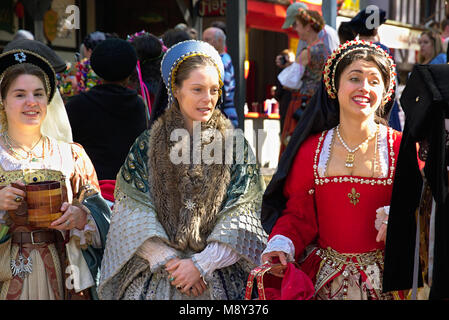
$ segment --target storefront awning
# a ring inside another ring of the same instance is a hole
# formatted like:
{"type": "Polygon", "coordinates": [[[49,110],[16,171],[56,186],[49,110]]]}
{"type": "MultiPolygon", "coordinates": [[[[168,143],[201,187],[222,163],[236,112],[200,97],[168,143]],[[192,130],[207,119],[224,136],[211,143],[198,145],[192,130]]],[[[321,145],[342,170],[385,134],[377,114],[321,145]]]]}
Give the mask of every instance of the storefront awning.
{"type": "MultiPolygon", "coordinates": [[[[297,37],[296,32],[291,29],[282,29],[282,26],[285,20],[287,7],[282,5],[254,0],[247,0],[247,14],[246,19],[247,27],[277,32],[287,32],[290,36],[297,37]]],[[[317,11],[321,13],[321,0],[309,0],[307,1],[298,1],[305,3],[309,9],[317,11]]]]}

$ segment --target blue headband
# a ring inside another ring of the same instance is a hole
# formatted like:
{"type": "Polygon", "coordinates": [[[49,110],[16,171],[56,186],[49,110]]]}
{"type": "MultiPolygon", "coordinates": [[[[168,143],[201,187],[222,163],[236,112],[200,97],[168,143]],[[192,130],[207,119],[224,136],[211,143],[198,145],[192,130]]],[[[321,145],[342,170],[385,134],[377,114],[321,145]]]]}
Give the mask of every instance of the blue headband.
{"type": "Polygon", "coordinates": [[[215,48],[206,42],[197,40],[186,40],[178,43],[168,49],[163,58],[161,64],[161,72],[163,80],[167,88],[170,102],[173,96],[173,84],[174,82],[173,75],[184,60],[192,56],[199,55],[207,56],[213,60],[219,72],[220,87],[223,84],[224,68],[222,60],[219,54],[215,48]]]}

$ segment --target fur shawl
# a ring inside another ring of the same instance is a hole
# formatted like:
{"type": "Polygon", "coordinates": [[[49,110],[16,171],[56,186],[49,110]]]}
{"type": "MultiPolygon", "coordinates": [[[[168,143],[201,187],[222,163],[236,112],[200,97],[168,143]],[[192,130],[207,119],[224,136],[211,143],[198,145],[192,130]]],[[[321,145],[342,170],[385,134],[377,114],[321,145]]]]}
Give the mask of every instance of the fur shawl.
{"type": "MultiPolygon", "coordinates": [[[[153,125],[150,132],[148,157],[149,183],[157,214],[157,218],[164,228],[168,236],[171,246],[179,250],[191,250],[198,252],[205,248],[208,235],[211,233],[217,221],[222,204],[225,199],[227,190],[230,180],[230,166],[225,164],[204,164],[203,160],[200,164],[174,164],[170,158],[170,153],[173,149],[190,150],[189,156],[192,161],[193,146],[192,137],[188,135],[189,139],[182,139],[178,141],[171,141],[170,136],[174,130],[184,128],[184,119],[178,107],[172,105],[153,125]]],[[[233,129],[230,121],[225,118],[216,107],[210,120],[201,124],[201,152],[214,138],[207,138],[207,132],[216,129],[225,137],[225,129],[233,129]]],[[[222,154],[225,154],[224,149],[224,143],[222,143],[222,154]]],[[[196,148],[198,153],[200,148],[196,148]]]]}

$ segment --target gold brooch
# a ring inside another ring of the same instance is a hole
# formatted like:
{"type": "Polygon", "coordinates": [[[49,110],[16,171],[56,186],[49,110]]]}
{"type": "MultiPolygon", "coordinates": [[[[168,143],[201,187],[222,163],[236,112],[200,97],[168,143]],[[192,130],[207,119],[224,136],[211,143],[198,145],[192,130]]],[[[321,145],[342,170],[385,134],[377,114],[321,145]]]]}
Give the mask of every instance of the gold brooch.
{"type": "Polygon", "coordinates": [[[360,193],[357,193],[355,189],[356,188],[352,188],[351,193],[348,193],[348,197],[350,198],[350,203],[351,203],[355,206],[359,201],[360,193]]]}

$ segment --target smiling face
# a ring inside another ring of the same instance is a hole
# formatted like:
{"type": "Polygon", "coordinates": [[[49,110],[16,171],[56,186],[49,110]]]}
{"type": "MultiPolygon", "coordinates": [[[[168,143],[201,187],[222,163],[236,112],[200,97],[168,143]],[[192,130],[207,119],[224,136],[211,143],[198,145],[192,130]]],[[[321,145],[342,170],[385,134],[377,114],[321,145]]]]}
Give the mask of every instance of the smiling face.
{"type": "Polygon", "coordinates": [[[182,114],[189,125],[195,121],[207,122],[211,117],[219,97],[220,89],[218,72],[215,66],[206,65],[204,66],[199,66],[191,70],[186,79],[178,86],[177,85],[174,91],[174,96],[177,100],[182,114]]]}
{"type": "Polygon", "coordinates": [[[23,74],[16,77],[11,83],[3,100],[8,125],[8,129],[13,127],[20,130],[28,130],[31,128],[39,128],[46,115],[48,100],[44,85],[40,78],[34,75],[27,74],[23,74]]]}
{"type": "Polygon", "coordinates": [[[338,100],[340,107],[340,111],[341,115],[364,120],[372,117],[374,119],[375,112],[379,107],[385,93],[385,84],[381,72],[374,62],[359,59],[348,65],[342,72],[339,80],[338,93],[338,100]]]}

